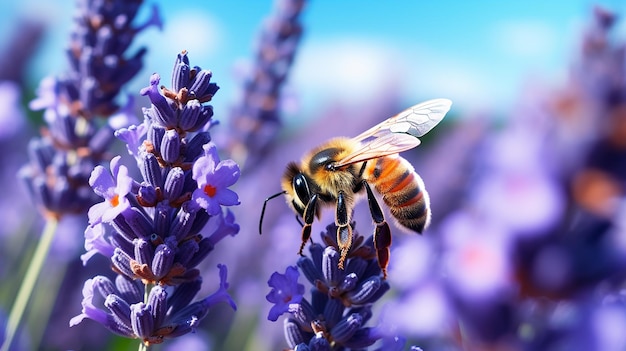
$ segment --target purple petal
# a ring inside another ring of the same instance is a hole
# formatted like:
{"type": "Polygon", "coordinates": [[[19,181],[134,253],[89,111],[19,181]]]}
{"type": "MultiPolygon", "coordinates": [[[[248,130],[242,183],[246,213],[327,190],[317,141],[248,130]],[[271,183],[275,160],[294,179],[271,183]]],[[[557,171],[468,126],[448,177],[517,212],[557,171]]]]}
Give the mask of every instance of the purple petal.
{"type": "Polygon", "coordinates": [[[221,205],[226,206],[230,206],[239,205],[240,203],[237,193],[229,189],[218,189],[215,196],[214,197],[215,201],[221,205]]]}
{"type": "Polygon", "coordinates": [[[115,183],[110,173],[102,166],[98,165],[93,170],[89,179],[89,183],[92,188],[96,194],[104,198],[110,198],[109,193],[110,189],[115,187],[115,183]]]}

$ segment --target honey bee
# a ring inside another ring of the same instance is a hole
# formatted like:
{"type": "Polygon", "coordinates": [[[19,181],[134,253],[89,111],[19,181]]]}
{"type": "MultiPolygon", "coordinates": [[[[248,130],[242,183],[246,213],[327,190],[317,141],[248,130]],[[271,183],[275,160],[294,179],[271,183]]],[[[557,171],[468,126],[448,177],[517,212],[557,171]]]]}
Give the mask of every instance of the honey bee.
{"type": "Polygon", "coordinates": [[[319,219],[321,207],[333,207],[335,211],[335,223],[337,227],[337,241],[340,252],[339,268],[343,269],[345,260],[352,243],[351,213],[356,201],[366,195],[372,218],[376,226],[373,237],[378,263],[385,278],[390,253],[391,231],[371,187],[380,195],[398,224],[406,229],[420,233],[428,226],[430,219],[429,197],[422,180],[408,161],[397,154],[416,147],[420,144],[419,138],[438,125],[453,104],[447,99],[433,99],[413,106],[382,122],[353,138],[339,137],[328,141],[314,149],[304,156],[299,164],[292,162],[288,164],[281,181],[283,191],[265,199],[258,229],[261,233],[263,215],[267,201],[280,195],[285,195],[287,202],[303,221],[301,236],[302,242],[298,253],[302,255],[303,248],[310,237],[314,216],[319,219]]]}

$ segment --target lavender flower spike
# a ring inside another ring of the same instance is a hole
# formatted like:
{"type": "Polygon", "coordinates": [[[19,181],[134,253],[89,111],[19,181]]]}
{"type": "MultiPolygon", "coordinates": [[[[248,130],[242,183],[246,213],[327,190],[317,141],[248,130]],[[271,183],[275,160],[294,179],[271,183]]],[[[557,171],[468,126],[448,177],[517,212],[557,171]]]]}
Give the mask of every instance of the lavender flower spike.
{"type": "Polygon", "coordinates": [[[142,125],[119,129],[116,135],[127,143],[128,152],[134,156],[142,179],[136,180],[129,176],[130,171],[119,163],[119,155],[111,161],[110,172],[99,165],[93,170],[89,184],[104,201],[93,206],[89,212],[90,226],[85,232],[87,254],[83,256],[85,261],[95,253],[106,256],[118,277],[114,284],[105,278],[94,279],[104,288],[92,289],[93,283],[86,283],[83,313],[71,320],[73,326],[86,318],[94,319],[110,330],[126,337],[139,339],[147,346],[194,331],[215,304],[226,302],[235,310],[236,305],[228,293],[227,270],[225,265],[218,265],[220,281],[219,289],[209,296],[194,302],[195,295],[201,290],[202,277],[198,266],[222,239],[238,234],[239,228],[231,211],[223,212],[222,206],[239,205],[239,196],[228,188],[238,180],[240,172],[237,164],[230,160],[221,161],[208,131],[212,110],[210,106],[203,103],[217,91],[217,85],[210,82],[210,73],[197,67],[181,69],[189,64],[186,52],[178,55],[174,78],[176,92],[158,86],[160,79],[156,74],[151,77],[150,86],[141,91],[150,99],[151,107],[144,109],[144,121],[142,125]]]}
{"type": "Polygon", "coordinates": [[[266,299],[274,304],[267,319],[276,321],[282,313],[290,313],[284,323],[284,334],[290,349],[334,350],[357,349],[366,349],[384,336],[377,329],[365,326],[372,316],[372,306],[389,288],[389,284],[381,278],[381,270],[376,260],[376,253],[371,239],[364,244],[364,238],[354,231],[354,245],[349,251],[345,269],[339,269],[337,265],[339,256],[335,234],[337,227],[333,224],[328,226],[322,235],[323,241],[329,245],[325,247],[316,243],[310,246],[311,257],[301,257],[297,263],[298,267],[313,286],[310,299],[303,298],[304,286],[297,283],[298,271],[295,267],[288,267],[285,274],[273,273],[267,284],[272,288],[266,299]]]}

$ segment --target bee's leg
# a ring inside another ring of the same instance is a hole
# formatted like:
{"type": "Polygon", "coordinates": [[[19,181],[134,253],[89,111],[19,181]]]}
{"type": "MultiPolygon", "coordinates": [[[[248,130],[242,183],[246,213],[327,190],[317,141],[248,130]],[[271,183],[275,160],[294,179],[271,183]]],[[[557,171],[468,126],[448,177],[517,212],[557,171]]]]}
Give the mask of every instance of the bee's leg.
{"type": "Polygon", "coordinates": [[[340,269],[344,269],[344,262],[346,258],[352,242],[352,229],[349,223],[349,218],[344,192],[340,191],[338,195],[337,201],[335,222],[337,226],[337,241],[340,252],[340,257],[338,265],[340,269]]]}
{"type": "Polygon", "coordinates": [[[376,226],[373,238],[374,246],[376,250],[379,266],[382,270],[383,276],[386,279],[390,253],[389,247],[391,246],[391,232],[389,226],[384,217],[384,215],[368,183],[363,180],[363,184],[367,192],[367,197],[369,206],[373,221],[375,222],[376,226]]]}
{"type": "Polygon", "coordinates": [[[306,243],[310,238],[312,225],[316,213],[316,209],[317,199],[318,198],[317,194],[313,194],[310,198],[305,209],[303,216],[304,224],[302,228],[302,232],[301,236],[302,240],[300,248],[298,254],[303,256],[303,250],[306,243]]]}

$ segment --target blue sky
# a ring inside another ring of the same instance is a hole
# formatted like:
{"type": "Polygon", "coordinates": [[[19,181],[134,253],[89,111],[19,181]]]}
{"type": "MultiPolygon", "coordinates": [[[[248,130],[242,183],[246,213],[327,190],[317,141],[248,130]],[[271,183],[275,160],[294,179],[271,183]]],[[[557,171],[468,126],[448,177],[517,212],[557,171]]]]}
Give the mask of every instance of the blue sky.
{"type": "MultiPolygon", "coordinates": [[[[398,90],[400,95],[410,103],[433,97],[449,97],[461,109],[499,108],[515,100],[522,86],[532,79],[544,80],[549,84],[563,81],[584,27],[588,22],[594,2],[586,0],[556,1],[389,1],[385,2],[364,0],[322,1],[309,1],[303,19],[305,33],[287,91],[297,97],[301,109],[310,110],[321,103],[342,101],[348,104],[361,104],[373,99],[385,83],[398,90]]],[[[213,71],[215,80],[222,88],[219,94],[226,102],[223,107],[215,102],[216,112],[224,111],[234,101],[238,86],[235,77],[252,55],[257,31],[263,20],[273,9],[272,1],[205,1],[157,1],[165,18],[164,32],[151,30],[140,37],[140,41],[149,45],[146,69],[133,83],[130,89],[138,89],[146,84],[148,75],[154,71],[169,74],[175,54],[182,49],[188,49],[193,64],[198,64],[213,71]]],[[[16,24],[20,13],[43,18],[50,26],[32,72],[32,79],[59,72],[65,65],[63,52],[59,48],[66,45],[74,2],[50,2],[42,0],[27,0],[3,4],[5,17],[0,26],[2,37],[16,24]]],[[[615,0],[600,2],[619,13],[624,3],[615,0]]]]}

